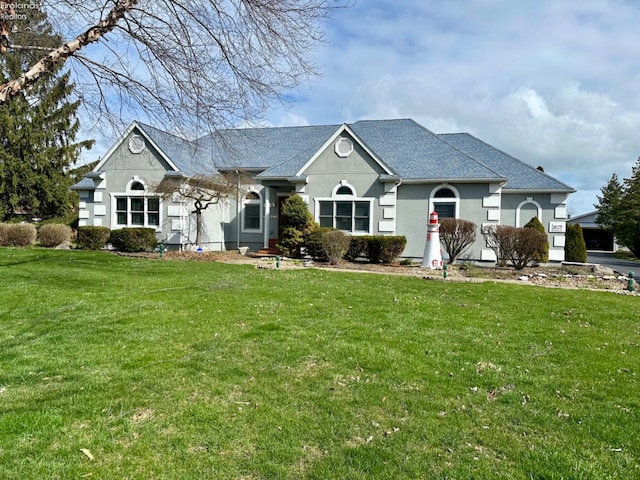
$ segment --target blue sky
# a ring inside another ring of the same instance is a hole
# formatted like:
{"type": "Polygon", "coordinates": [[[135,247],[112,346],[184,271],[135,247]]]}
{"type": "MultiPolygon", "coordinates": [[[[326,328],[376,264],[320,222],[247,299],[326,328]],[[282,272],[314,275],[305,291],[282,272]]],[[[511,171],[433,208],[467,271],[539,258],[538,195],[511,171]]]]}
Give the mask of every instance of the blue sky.
{"type": "Polygon", "coordinates": [[[360,0],[351,8],[338,12],[326,25],[327,43],[316,51],[316,62],[325,75],[296,91],[295,102],[287,109],[275,109],[268,113],[268,122],[274,126],[350,122],[362,119],[399,118],[411,117],[436,133],[466,131],[534,166],[539,166],[579,191],[570,198],[569,209],[573,216],[593,210],[598,192],[615,171],[621,178],[628,177],[640,151],[640,23],[640,2],[617,0],[360,0]]]}
{"type": "MultiPolygon", "coordinates": [[[[361,119],[412,118],[436,133],[468,132],[534,166],[542,165],[546,172],[579,190],[569,198],[569,211],[573,216],[593,210],[598,192],[615,171],[620,178],[628,177],[640,151],[640,44],[640,2],[625,0],[357,0],[354,6],[337,12],[325,25],[327,43],[317,48],[314,60],[324,74],[291,93],[292,103],[288,108],[275,107],[266,114],[269,125],[281,126],[351,122],[361,119]]],[[[101,141],[91,155],[100,155],[101,141]]]]}

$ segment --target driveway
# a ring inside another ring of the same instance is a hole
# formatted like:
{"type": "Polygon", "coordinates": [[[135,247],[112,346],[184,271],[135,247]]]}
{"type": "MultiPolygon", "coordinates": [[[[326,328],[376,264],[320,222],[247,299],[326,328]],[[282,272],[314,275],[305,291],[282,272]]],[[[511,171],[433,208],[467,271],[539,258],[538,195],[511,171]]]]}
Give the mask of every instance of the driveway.
{"type": "Polygon", "coordinates": [[[592,263],[599,264],[605,267],[608,267],[621,274],[626,275],[632,270],[636,276],[640,276],[640,262],[616,258],[612,253],[594,252],[589,252],[587,256],[587,262],[592,263]]]}

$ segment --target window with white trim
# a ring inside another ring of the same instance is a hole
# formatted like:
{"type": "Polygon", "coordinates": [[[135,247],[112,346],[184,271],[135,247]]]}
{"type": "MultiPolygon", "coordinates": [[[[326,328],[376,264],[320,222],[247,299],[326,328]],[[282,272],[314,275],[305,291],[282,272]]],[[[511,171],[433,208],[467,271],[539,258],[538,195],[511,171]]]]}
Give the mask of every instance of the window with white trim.
{"type": "Polygon", "coordinates": [[[152,227],[157,228],[160,224],[160,199],[157,197],[143,196],[115,196],[116,225],[122,227],[152,227]]]}
{"type": "Polygon", "coordinates": [[[459,198],[456,191],[448,186],[444,186],[439,188],[432,193],[431,200],[432,206],[430,211],[435,211],[438,215],[439,219],[446,218],[457,218],[458,214],[458,210],[459,198]]]}
{"type": "Polygon", "coordinates": [[[243,204],[242,227],[243,231],[252,232],[259,232],[262,228],[262,204],[260,195],[257,192],[249,191],[243,200],[243,204]]]}
{"type": "Polygon", "coordinates": [[[343,183],[334,190],[334,196],[330,199],[317,199],[317,220],[321,227],[330,227],[347,232],[357,234],[371,234],[372,199],[367,199],[357,198],[352,187],[343,183]]]}
{"type": "Polygon", "coordinates": [[[160,225],[160,197],[146,194],[146,186],[136,177],[127,185],[127,193],[113,195],[113,205],[115,212],[114,221],[116,227],[137,227],[158,228],[160,225]]]}

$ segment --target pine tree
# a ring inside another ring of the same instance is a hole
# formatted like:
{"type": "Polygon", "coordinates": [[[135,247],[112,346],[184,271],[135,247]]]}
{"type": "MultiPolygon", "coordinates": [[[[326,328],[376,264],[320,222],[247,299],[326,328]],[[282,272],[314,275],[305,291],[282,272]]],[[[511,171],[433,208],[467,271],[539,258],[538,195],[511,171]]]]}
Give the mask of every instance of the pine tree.
{"type": "Polygon", "coordinates": [[[579,262],[583,263],[587,261],[587,251],[582,229],[579,224],[573,225],[567,224],[566,234],[565,235],[566,239],[565,248],[565,260],[572,262],[579,262]]]}
{"type": "Polygon", "coordinates": [[[613,174],[607,185],[601,189],[602,195],[597,197],[598,198],[596,223],[614,235],[618,243],[628,248],[636,257],[640,257],[640,157],[632,170],[632,175],[621,183],[616,174],[613,174]]]}
{"type": "MultiPolygon", "coordinates": [[[[43,82],[0,106],[0,192],[0,220],[7,220],[20,215],[31,217],[49,218],[66,214],[71,206],[71,197],[68,190],[70,183],[67,174],[69,167],[76,162],[82,149],[91,147],[92,141],[74,142],[80,127],[76,114],[81,100],[71,100],[74,87],[69,82],[69,73],[49,72],[43,82]]],[[[44,47],[59,44],[60,39],[54,36],[45,14],[35,8],[24,12],[27,19],[18,19],[14,26],[18,33],[12,34],[12,41],[22,48],[11,49],[0,60],[0,83],[14,77],[36,58],[42,55],[42,50],[33,50],[27,47],[34,43],[44,47]],[[37,36],[37,42],[32,41],[37,36]]]]}

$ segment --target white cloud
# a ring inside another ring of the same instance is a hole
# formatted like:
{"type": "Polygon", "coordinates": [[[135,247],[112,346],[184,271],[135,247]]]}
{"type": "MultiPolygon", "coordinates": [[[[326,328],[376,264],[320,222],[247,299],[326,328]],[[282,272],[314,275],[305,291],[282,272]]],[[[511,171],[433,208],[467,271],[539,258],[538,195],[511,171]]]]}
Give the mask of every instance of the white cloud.
{"type": "Polygon", "coordinates": [[[365,118],[412,117],[434,132],[467,131],[534,166],[543,165],[545,171],[579,190],[572,198],[574,215],[592,210],[595,197],[614,171],[621,177],[627,176],[640,151],[640,67],[635,46],[640,42],[640,4],[622,0],[539,0],[535,2],[515,2],[511,0],[435,0],[419,2],[412,0],[366,0],[345,11],[328,24],[330,44],[318,51],[318,62],[325,70],[325,76],[302,93],[301,101],[289,111],[313,123],[337,123],[365,118]]]}

